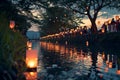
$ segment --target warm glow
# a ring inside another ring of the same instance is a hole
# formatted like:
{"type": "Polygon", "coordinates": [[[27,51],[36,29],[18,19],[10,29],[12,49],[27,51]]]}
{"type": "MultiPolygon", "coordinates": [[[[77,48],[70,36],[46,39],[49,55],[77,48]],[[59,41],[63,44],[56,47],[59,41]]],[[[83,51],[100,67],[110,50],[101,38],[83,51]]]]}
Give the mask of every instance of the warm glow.
{"type": "Polygon", "coordinates": [[[119,20],[119,16],[116,15],[115,18],[117,20],[119,20]]]}
{"type": "Polygon", "coordinates": [[[37,80],[37,72],[25,72],[24,74],[26,78],[26,80],[37,80]]]}
{"type": "Polygon", "coordinates": [[[89,42],[87,40],[86,42],[86,46],[89,46],[89,42]]]}
{"type": "Polygon", "coordinates": [[[10,23],[10,27],[12,30],[15,26],[15,21],[12,21],[11,19],[10,23]]]}
{"type": "Polygon", "coordinates": [[[102,33],[106,32],[105,31],[104,28],[101,29],[102,33]]]}
{"type": "Polygon", "coordinates": [[[32,47],[32,42],[28,41],[27,42],[27,47],[30,48],[32,47]]]}
{"type": "Polygon", "coordinates": [[[80,35],[82,35],[82,31],[81,30],[80,35]]]}
{"type": "Polygon", "coordinates": [[[29,68],[36,68],[38,63],[38,51],[36,50],[27,50],[26,53],[26,63],[29,68]]]}
{"type": "Polygon", "coordinates": [[[28,64],[29,67],[32,68],[36,65],[35,64],[34,61],[29,61],[28,64]]]}
{"type": "Polygon", "coordinates": [[[112,62],[109,62],[109,63],[108,67],[111,68],[112,68],[112,62]]]}
{"type": "Polygon", "coordinates": [[[105,54],[103,52],[102,57],[104,60],[105,58],[105,54]]]}
{"type": "Polygon", "coordinates": [[[116,74],[120,75],[120,70],[118,70],[117,69],[116,74]]]}

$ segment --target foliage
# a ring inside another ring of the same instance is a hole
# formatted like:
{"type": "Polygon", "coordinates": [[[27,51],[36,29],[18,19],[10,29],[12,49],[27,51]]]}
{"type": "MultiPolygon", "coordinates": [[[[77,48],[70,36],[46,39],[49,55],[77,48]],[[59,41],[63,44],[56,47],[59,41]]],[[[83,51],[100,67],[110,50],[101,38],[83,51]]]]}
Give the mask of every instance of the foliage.
{"type": "Polygon", "coordinates": [[[113,1],[115,0],[65,0],[62,2],[60,3],[64,5],[63,6],[69,7],[70,9],[78,13],[85,15],[87,15],[91,22],[91,29],[93,33],[96,33],[97,31],[97,27],[95,22],[96,22],[97,17],[100,10],[106,7],[109,8],[111,8],[119,6],[119,4],[118,4],[120,1],[119,0],[113,1]]]}
{"type": "Polygon", "coordinates": [[[9,27],[9,21],[6,17],[6,14],[5,13],[1,13],[0,16],[0,68],[1,72],[0,70],[0,75],[2,75],[1,77],[6,80],[6,79],[9,80],[15,80],[17,76],[18,75],[22,73],[24,71],[25,67],[24,61],[25,57],[26,45],[25,46],[26,42],[26,38],[25,37],[21,35],[22,34],[14,29],[12,31],[9,27]],[[6,76],[7,73],[7,76],[9,76],[7,79],[6,76]],[[5,72],[6,70],[6,73],[4,73],[5,72]]]}
{"type": "Polygon", "coordinates": [[[78,20],[80,24],[81,22],[81,18],[73,14],[75,13],[72,12],[68,9],[61,7],[56,6],[54,7],[50,7],[48,8],[46,13],[47,13],[44,18],[46,19],[44,19],[46,24],[46,25],[42,27],[42,30],[47,34],[59,33],[60,31],[64,31],[69,29],[72,28],[76,28],[74,27],[79,26],[78,22],[78,20]]]}

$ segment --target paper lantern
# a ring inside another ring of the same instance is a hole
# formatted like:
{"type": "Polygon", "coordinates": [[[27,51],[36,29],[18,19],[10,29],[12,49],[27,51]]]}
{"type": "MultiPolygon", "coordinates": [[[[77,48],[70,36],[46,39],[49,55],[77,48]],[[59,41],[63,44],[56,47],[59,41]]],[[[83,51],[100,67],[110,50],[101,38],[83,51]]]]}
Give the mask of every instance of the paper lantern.
{"type": "Polygon", "coordinates": [[[116,74],[120,75],[120,70],[118,70],[117,69],[116,74]]]}
{"type": "Polygon", "coordinates": [[[10,20],[12,21],[10,21],[10,26],[9,26],[12,30],[15,26],[15,21],[10,20]]]}
{"type": "Polygon", "coordinates": [[[116,20],[119,20],[119,16],[117,14],[115,17],[116,20]]]}
{"type": "Polygon", "coordinates": [[[87,40],[86,42],[86,46],[89,46],[89,42],[87,40]]]}
{"type": "Polygon", "coordinates": [[[32,47],[32,42],[28,41],[27,42],[27,47],[30,48],[32,47]]]}
{"type": "Polygon", "coordinates": [[[26,63],[28,68],[36,68],[38,64],[38,50],[27,50],[26,53],[26,63]]]}
{"type": "Polygon", "coordinates": [[[82,31],[80,31],[80,35],[82,35],[82,31]]]}
{"type": "Polygon", "coordinates": [[[101,31],[103,34],[105,32],[104,28],[102,28],[101,31]]]}
{"type": "Polygon", "coordinates": [[[109,63],[108,67],[111,68],[112,68],[112,64],[113,66],[112,62],[109,62],[109,63]]]}
{"type": "Polygon", "coordinates": [[[37,80],[37,72],[25,72],[24,74],[26,78],[26,80],[37,80]]]}

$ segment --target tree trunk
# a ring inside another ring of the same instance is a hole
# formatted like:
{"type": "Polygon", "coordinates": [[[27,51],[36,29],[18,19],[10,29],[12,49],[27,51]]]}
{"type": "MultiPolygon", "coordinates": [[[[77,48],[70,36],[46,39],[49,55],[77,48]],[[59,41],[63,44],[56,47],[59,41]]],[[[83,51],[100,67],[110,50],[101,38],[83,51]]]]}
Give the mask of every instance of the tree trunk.
{"type": "Polygon", "coordinates": [[[94,34],[98,33],[97,32],[97,27],[95,21],[97,21],[93,19],[89,21],[91,21],[91,32],[94,34]]]}

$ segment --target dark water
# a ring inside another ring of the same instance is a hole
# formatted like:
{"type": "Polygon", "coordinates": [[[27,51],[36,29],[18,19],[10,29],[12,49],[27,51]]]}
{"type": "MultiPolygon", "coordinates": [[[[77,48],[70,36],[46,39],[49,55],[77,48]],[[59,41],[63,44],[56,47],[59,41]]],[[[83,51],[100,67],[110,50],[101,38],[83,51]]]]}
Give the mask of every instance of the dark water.
{"type": "MultiPolygon", "coordinates": [[[[30,79],[33,80],[120,80],[120,55],[119,50],[115,50],[109,49],[105,51],[105,49],[100,50],[102,49],[101,48],[93,47],[92,48],[80,46],[78,47],[67,45],[61,45],[56,42],[57,43],[44,42],[40,42],[42,43],[36,43],[40,45],[38,46],[37,47],[41,48],[37,50],[39,50],[39,54],[38,59],[39,60],[37,68],[37,73],[32,73],[29,75],[33,76],[31,75],[35,74],[37,79],[30,79]]],[[[33,49],[35,49],[34,47],[33,49]]]]}

